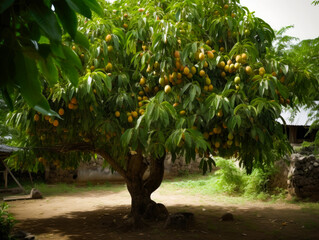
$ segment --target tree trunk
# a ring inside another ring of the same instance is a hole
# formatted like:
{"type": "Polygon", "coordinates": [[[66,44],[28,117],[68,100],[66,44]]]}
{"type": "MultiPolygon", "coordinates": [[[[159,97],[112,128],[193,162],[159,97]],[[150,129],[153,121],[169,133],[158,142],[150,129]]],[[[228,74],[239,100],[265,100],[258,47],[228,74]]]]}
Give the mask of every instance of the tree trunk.
{"type": "Polygon", "coordinates": [[[163,179],[164,171],[164,165],[165,155],[158,159],[152,159],[148,160],[144,158],[142,153],[139,149],[135,154],[127,156],[126,170],[123,168],[115,161],[105,151],[100,149],[101,150],[94,150],[107,160],[113,168],[123,176],[126,182],[128,190],[131,196],[131,209],[129,221],[128,223],[135,228],[139,228],[145,225],[145,220],[163,220],[168,216],[168,212],[163,204],[157,204],[151,200],[151,194],[160,186],[163,179]],[[149,167],[149,176],[145,179],[143,178],[145,173],[149,167]]]}
{"type": "Polygon", "coordinates": [[[169,215],[164,205],[158,204],[151,200],[151,195],[160,185],[163,179],[164,169],[164,162],[165,156],[159,159],[151,159],[149,163],[149,168],[150,174],[146,179],[142,179],[147,169],[147,161],[143,158],[142,154],[138,153],[138,154],[131,156],[128,162],[127,171],[127,179],[126,181],[128,190],[131,196],[131,220],[134,227],[141,227],[146,220],[160,220],[164,219],[169,215]]]}

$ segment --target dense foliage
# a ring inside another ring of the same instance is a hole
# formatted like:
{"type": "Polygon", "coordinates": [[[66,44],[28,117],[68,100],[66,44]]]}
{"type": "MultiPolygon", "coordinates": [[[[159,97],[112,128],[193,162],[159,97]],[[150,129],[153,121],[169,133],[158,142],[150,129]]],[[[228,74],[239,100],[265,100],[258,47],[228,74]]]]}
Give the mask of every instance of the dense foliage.
{"type": "Polygon", "coordinates": [[[89,48],[89,44],[84,35],[77,30],[78,25],[76,12],[86,17],[91,18],[92,14],[91,9],[97,13],[102,14],[102,10],[95,0],[61,0],[57,1],[53,0],[31,0],[27,1],[23,0],[2,0],[0,7],[0,44],[1,62],[0,66],[1,76],[0,88],[2,95],[8,106],[12,110],[15,99],[19,93],[31,107],[44,114],[59,116],[52,111],[46,99],[42,94],[41,80],[44,79],[49,84],[53,85],[58,82],[59,78],[68,79],[75,87],[77,85],[79,74],[78,70],[81,70],[81,66],[78,62],[76,54],[67,47],[62,44],[62,38],[63,34],[68,34],[68,37],[85,47],[89,48]]]}
{"type": "Polygon", "coordinates": [[[299,79],[282,59],[267,59],[267,48],[271,46],[275,34],[269,25],[242,7],[235,1],[229,4],[201,1],[195,2],[142,2],[140,8],[134,2],[118,1],[111,6],[105,2],[104,18],[95,17],[93,21],[84,18],[80,21],[79,28],[91,41],[90,52],[73,42],[73,53],[77,53],[82,60],[76,63],[87,69],[86,74],[80,78],[79,87],[74,87],[67,81],[61,81],[50,88],[48,81],[43,94],[48,97],[52,108],[57,112],[62,108],[64,121],[47,117],[21,106],[18,113],[13,113],[12,120],[32,134],[30,140],[35,145],[48,146],[78,142],[91,144],[108,149],[109,154],[116,159],[123,159],[129,150],[143,149],[145,155],[162,156],[167,150],[173,154],[184,154],[187,161],[195,157],[196,151],[209,157],[209,153],[230,156],[237,152],[242,164],[251,169],[254,164],[262,163],[271,157],[272,150],[286,140],[281,127],[276,120],[280,115],[280,106],[293,103],[294,92],[302,83],[302,73],[299,79]],[[16,118],[24,110],[23,118],[16,118]]]}

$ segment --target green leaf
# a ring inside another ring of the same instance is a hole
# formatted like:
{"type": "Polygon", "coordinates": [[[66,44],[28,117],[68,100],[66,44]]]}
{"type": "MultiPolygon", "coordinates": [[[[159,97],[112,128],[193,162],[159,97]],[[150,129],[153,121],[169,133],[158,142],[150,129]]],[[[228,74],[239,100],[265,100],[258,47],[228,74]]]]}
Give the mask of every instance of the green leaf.
{"type": "Polygon", "coordinates": [[[139,117],[136,124],[135,129],[138,129],[141,123],[144,118],[145,115],[143,115],[139,117]]]}
{"type": "Polygon", "coordinates": [[[38,61],[38,65],[41,73],[45,76],[46,80],[48,81],[50,85],[57,83],[58,79],[58,72],[57,68],[54,63],[53,58],[49,56],[45,59],[41,59],[38,61]]]}
{"type": "Polygon", "coordinates": [[[54,43],[50,44],[50,46],[52,53],[57,57],[61,57],[59,58],[65,59],[65,57],[62,46],[61,44],[57,44],[54,43]]]}
{"type": "Polygon", "coordinates": [[[251,130],[251,134],[252,138],[255,138],[257,134],[256,126],[255,128],[254,126],[251,130]]]}
{"type": "Polygon", "coordinates": [[[73,40],[75,38],[77,31],[77,18],[76,14],[69,6],[65,1],[55,1],[54,4],[55,10],[65,30],[69,33],[73,40]]]}
{"type": "Polygon", "coordinates": [[[241,125],[241,119],[240,115],[236,115],[235,117],[235,121],[238,127],[239,129],[241,125]]]}
{"type": "Polygon", "coordinates": [[[0,6],[0,14],[2,13],[12,5],[15,0],[2,0],[0,6]]]}
{"type": "Polygon", "coordinates": [[[103,17],[103,10],[96,0],[85,0],[84,2],[89,8],[95,12],[101,17],[103,17]]]}
{"type": "Polygon", "coordinates": [[[171,114],[169,115],[174,119],[176,118],[177,114],[175,109],[170,103],[166,102],[162,102],[161,105],[163,105],[167,112],[171,114]]]}
{"type": "Polygon", "coordinates": [[[234,110],[234,115],[236,115],[237,111],[241,109],[241,108],[245,108],[249,107],[245,104],[240,104],[237,106],[236,107],[234,110]]]}
{"type": "Polygon", "coordinates": [[[15,76],[14,75],[16,85],[20,88],[20,92],[27,103],[37,111],[41,112],[42,114],[47,115],[59,117],[59,115],[52,110],[51,110],[48,102],[42,94],[41,90],[41,84],[39,78],[35,61],[27,56],[20,53],[22,52],[17,52],[14,59],[16,66],[19,66],[19,71],[16,71],[15,76]]]}
{"type": "Polygon", "coordinates": [[[90,47],[90,45],[88,39],[85,35],[78,31],[77,31],[75,35],[74,42],[80,45],[86,49],[88,50],[90,47]]]}
{"type": "Polygon", "coordinates": [[[131,140],[134,129],[130,128],[132,129],[127,129],[122,135],[120,141],[121,139],[121,144],[126,147],[127,146],[128,146],[131,140]]]}
{"type": "Polygon", "coordinates": [[[66,58],[68,62],[69,62],[79,70],[83,69],[82,68],[82,65],[80,60],[78,56],[73,50],[68,47],[64,45],[63,46],[63,51],[66,58]]]}
{"type": "Polygon", "coordinates": [[[192,51],[193,53],[197,52],[197,42],[194,42],[192,45],[192,51]]]}
{"type": "Polygon", "coordinates": [[[51,109],[47,101],[44,96],[43,96],[37,104],[33,107],[35,111],[37,111],[45,115],[57,117],[61,119],[61,117],[56,112],[51,109]]]}
{"type": "Polygon", "coordinates": [[[73,86],[77,87],[79,78],[79,74],[76,68],[72,65],[71,65],[69,61],[64,61],[66,60],[62,61],[61,66],[63,72],[66,76],[68,80],[72,83],[73,86]]]}
{"type": "Polygon", "coordinates": [[[104,82],[104,83],[107,89],[110,91],[112,90],[112,79],[107,75],[106,74],[104,80],[103,78],[104,82]]]}
{"type": "Polygon", "coordinates": [[[29,6],[29,11],[31,15],[35,20],[43,31],[44,31],[51,41],[56,42],[61,42],[62,36],[61,28],[60,27],[58,23],[55,15],[52,10],[45,5],[42,1],[38,1],[34,2],[32,0],[32,2],[29,6]]]}
{"type": "Polygon", "coordinates": [[[182,10],[178,9],[175,15],[175,18],[177,22],[179,22],[181,18],[181,11],[182,10]]]}
{"type": "Polygon", "coordinates": [[[165,128],[169,125],[169,116],[167,112],[165,110],[161,109],[160,110],[160,116],[159,114],[162,124],[163,124],[165,128]]]}
{"type": "Polygon", "coordinates": [[[119,40],[118,36],[113,34],[112,37],[113,35],[113,41],[115,50],[117,50],[118,52],[119,48],[119,40]]]}
{"type": "Polygon", "coordinates": [[[90,9],[85,3],[83,0],[66,0],[66,1],[70,8],[84,16],[88,18],[91,18],[92,16],[91,10],[90,9]]]}
{"type": "Polygon", "coordinates": [[[194,101],[196,94],[196,87],[193,86],[191,87],[189,93],[190,91],[190,100],[191,102],[194,101]]]}

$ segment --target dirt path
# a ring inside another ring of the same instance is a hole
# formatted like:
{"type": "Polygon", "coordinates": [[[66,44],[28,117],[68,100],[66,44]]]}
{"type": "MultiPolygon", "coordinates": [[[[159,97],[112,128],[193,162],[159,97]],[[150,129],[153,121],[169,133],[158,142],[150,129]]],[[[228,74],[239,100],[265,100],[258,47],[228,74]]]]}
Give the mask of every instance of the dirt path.
{"type": "Polygon", "coordinates": [[[120,192],[94,191],[77,193],[51,197],[40,200],[34,200],[10,202],[10,210],[19,222],[17,227],[36,235],[37,239],[72,240],[92,239],[96,240],[115,239],[137,239],[142,240],[147,239],[158,240],[163,239],[167,240],[174,239],[188,240],[211,239],[241,239],[260,240],[264,239],[319,240],[319,215],[318,208],[312,210],[302,209],[298,205],[282,203],[277,204],[253,201],[241,203],[233,203],[225,202],[213,196],[189,195],[180,190],[172,190],[164,188],[153,194],[153,199],[166,205],[170,213],[185,211],[195,213],[195,224],[188,230],[163,229],[164,222],[153,223],[150,228],[142,231],[120,231],[118,227],[123,221],[123,217],[129,212],[130,197],[126,189],[120,192]],[[229,222],[218,221],[225,212],[230,212],[234,215],[235,221],[229,222]]]}

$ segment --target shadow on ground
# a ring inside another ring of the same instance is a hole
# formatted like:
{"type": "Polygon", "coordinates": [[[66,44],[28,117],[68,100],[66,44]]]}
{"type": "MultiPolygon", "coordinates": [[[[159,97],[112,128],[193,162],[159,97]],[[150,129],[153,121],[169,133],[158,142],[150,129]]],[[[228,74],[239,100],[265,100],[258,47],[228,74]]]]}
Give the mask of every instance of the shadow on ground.
{"type": "Polygon", "coordinates": [[[295,209],[255,208],[249,208],[209,206],[193,206],[183,205],[167,206],[170,213],[182,211],[191,212],[195,214],[195,224],[186,230],[163,229],[164,222],[155,222],[147,229],[132,231],[123,231],[122,225],[124,216],[129,212],[129,206],[121,206],[109,208],[105,207],[92,211],[74,212],[70,212],[64,215],[49,218],[39,219],[26,219],[19,222],[18,227],[24,230],[36,235],[38,239],[52,239],[57,240],[61,239],[78,240],[90,239],[94,240],[121,239],[125,240],[128,239],[177,240],[221,239],[226,240],[235,239],[266,240],[270,239],[283,240],[287,239],[292,240],[319,240],[319,212],[306,211],[295,209]],[[220,221],[220,217],[227,212],[231,212],[236,220],[228,222],[220,221]]]}

